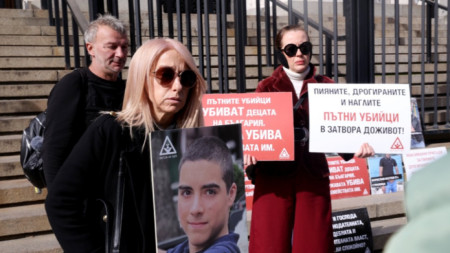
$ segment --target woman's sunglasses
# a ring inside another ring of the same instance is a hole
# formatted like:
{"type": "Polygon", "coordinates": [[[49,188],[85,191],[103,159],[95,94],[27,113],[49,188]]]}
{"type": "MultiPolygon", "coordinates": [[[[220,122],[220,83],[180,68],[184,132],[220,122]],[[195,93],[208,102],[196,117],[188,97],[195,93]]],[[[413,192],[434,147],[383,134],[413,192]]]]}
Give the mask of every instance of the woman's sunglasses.
{"type": "Polygon", "coordinates": [[[162,67],[157,70],[152,73],[154,73],[156,78],[159,79],[161,85],[166,86],[171,85],[177,75],[180,79],[180,82],[182,86],[188,88],[192,88],[195,84],[197,80],[197,77],[194,71],[188,69],[177,73],[173,68],[169,67],[162,67]]]}
{"type": "Polygon", "coordinates": [[[307,42],[304,42],[298,46],[297,46],[294,44],[289,44],[284,47],[284,49],[282,49],[284,52],[288,57],[292,57],[296,55],[298,49],[300,50],[303,55],[307,55],[311,53],[312,48],[312,44],[310,42],[306,41],[307,42]]]}

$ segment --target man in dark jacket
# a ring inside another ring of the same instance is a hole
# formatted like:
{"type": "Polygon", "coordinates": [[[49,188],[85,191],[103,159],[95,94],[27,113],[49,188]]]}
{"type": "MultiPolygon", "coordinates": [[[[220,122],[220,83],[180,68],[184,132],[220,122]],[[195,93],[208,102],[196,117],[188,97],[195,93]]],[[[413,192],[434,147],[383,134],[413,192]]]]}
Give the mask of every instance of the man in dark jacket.
{"type": "Polygon", "coordinates": [[[51,92],[48,102],[45,136],[43,146],[44,172],[47,186],[50,187],[53,180],[75,144],[93,120],[98,116],[100,111],[121,110],[125,86],[124,81],[118,76],[126,63],[128,51],[128,40],[124,23],[110,15],[103,15],[91,23],[84,34],[86,47],[92,61],[90,66],[68,74],[57,83],[51,92]]]}

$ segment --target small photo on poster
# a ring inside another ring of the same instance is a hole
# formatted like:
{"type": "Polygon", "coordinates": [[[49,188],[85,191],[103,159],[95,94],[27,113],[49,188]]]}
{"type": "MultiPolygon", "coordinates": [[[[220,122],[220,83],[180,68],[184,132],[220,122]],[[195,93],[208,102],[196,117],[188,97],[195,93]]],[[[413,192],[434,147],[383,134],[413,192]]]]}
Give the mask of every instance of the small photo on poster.
{"type": "Polygon", "coordinates": [[[422,130],[422,128],[419,111],[417,103],[416,98],[411,98],[411,145],[411,149],[424,148],[425,146],[424,138],[422,130]]]}
{"type": "Polygon", "coordinates": [[[385,154],[378,154],[374,156],[367,159],[369,169],[369,173],[371,182],[371,189],[372,195],[379,194],[393,193],[404,190],[404,181],[402,159],[401,155],[385,154]]]}
{"type": "Polygon", "coordinates": [[[246,219],[246,209],[244,181],[242,139],[241,124],[170,130],[152,132],[150,136],[151,142],[151,157],[156,227],[157,251],[170,253],[183,252],[196,252],[223,247],[231,248],[238,252],[247,252],[248,246],[248,237],[246,219]]]}

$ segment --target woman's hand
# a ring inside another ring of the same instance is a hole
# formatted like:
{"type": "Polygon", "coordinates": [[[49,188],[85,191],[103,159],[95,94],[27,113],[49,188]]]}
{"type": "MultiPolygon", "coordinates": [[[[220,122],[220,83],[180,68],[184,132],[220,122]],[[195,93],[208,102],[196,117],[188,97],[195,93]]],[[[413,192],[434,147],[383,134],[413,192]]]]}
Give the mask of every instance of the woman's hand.
{"type": "Polygon", "coordinates": [[[244,167],[246,167],[250,165],[254,165],[258,162],[257,161],[256,157],[253,156],[248,154],[244,154],[244,167]]]}
{"type": "Polygon", "coordinates": [[[363,158],[369,157],[374,155],[375,153],[373,147],[367,143],[363,143],[359,149],[354,155],[354,157],[363,158]]]}

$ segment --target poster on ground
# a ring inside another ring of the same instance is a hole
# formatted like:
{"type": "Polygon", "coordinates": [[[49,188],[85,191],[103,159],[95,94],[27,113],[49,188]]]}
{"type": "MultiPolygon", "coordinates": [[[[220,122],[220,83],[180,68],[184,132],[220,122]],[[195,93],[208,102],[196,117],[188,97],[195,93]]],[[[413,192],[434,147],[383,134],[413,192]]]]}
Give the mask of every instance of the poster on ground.
{"type": "Polygon", "coordinates": [[[333,235],[335,248],[335,252],[358,253],[362,253],[373,252],[373,244],[372,231],[368,213],[366,208],[358,208],[360,209],[355,209],[340,211],[336,211],[332,213],[333,231],[333,235]]]}
{"type": "Polygon", "coordinates": [[[268,160],[281,160],[290,161],[294,160],[294,140],[293,115],[292,94],[289,92],[271,92],[267,93],[249,93],[209,94],[205,94],[202,101],[203,113],[206,126],[210,126],[232,124],[242,124],[243,153],[255,156],[259,161],[268,160]]]}
{"type": "Polygon", "coordinates": [[[312,83],[308,86],[308,93],[310,117],[310,151],[328,153],[353,153],[365,142],[369,143],[377,153],[401,154],[410,150],[411,134],[411,113],[409,84],[334,84],[312,83]]]}
{"type": "Polygon", "coordinates": [[[346,161],[339,156],[328,156],[327,160],[330,172],[330,193],[332,199],[337,199],[370,195],[370,183],[366,159],[358,158],[354,158],[348,161],[346,161]]]}
{"type": "Polygon", "coordinates": [[[411,98],[411,149],[424,148],[425,148],[425,144],[422,127],[419,111],[416,98],[411,98]]]}
{"type": "Polygon", "coordinates": [[[415,172],[420,170],[430,163],[444,156],[447,152],[446,147],[442,146],[443,147],[438,147],[418,149],[410,150],[411,151],[403,155],[403,160],[405,167],[406,176],[406,180],[409,181],[415,172]]]}
{"type": "Polygon", "coordinates": [[[376,154],[375,156],[367,158],[371,183],[371,191],[372,195],[392,193],[404,190],[404,176],[403,171],[402,156],[398,154],[397,155],[385,154],[376,154]]]}
{"type": "Polygon", "coordinates": [[[248,250],[248,237],[246,217],[246,203],[245,199],[242,142],[242,131],[240,123],[229,125],[159,131],[152,132],[150,136],[152,173],[156,227],[156,234],[158,249],[166,250],[185,246],[191,240],[197,240],[197,243],[210,240],[217,231],[221,231],[218,224],[223,224],[229,231],[239,235],[239,240],[235,243],[242,253],[248,250]],[[230,178],[224,175],[232,175],[236,187],[232,186],[233,182],[229,181],[229,190],[224,178],[230,178]],[[204,146],[209,146],[205,151],[204,146]]]}

